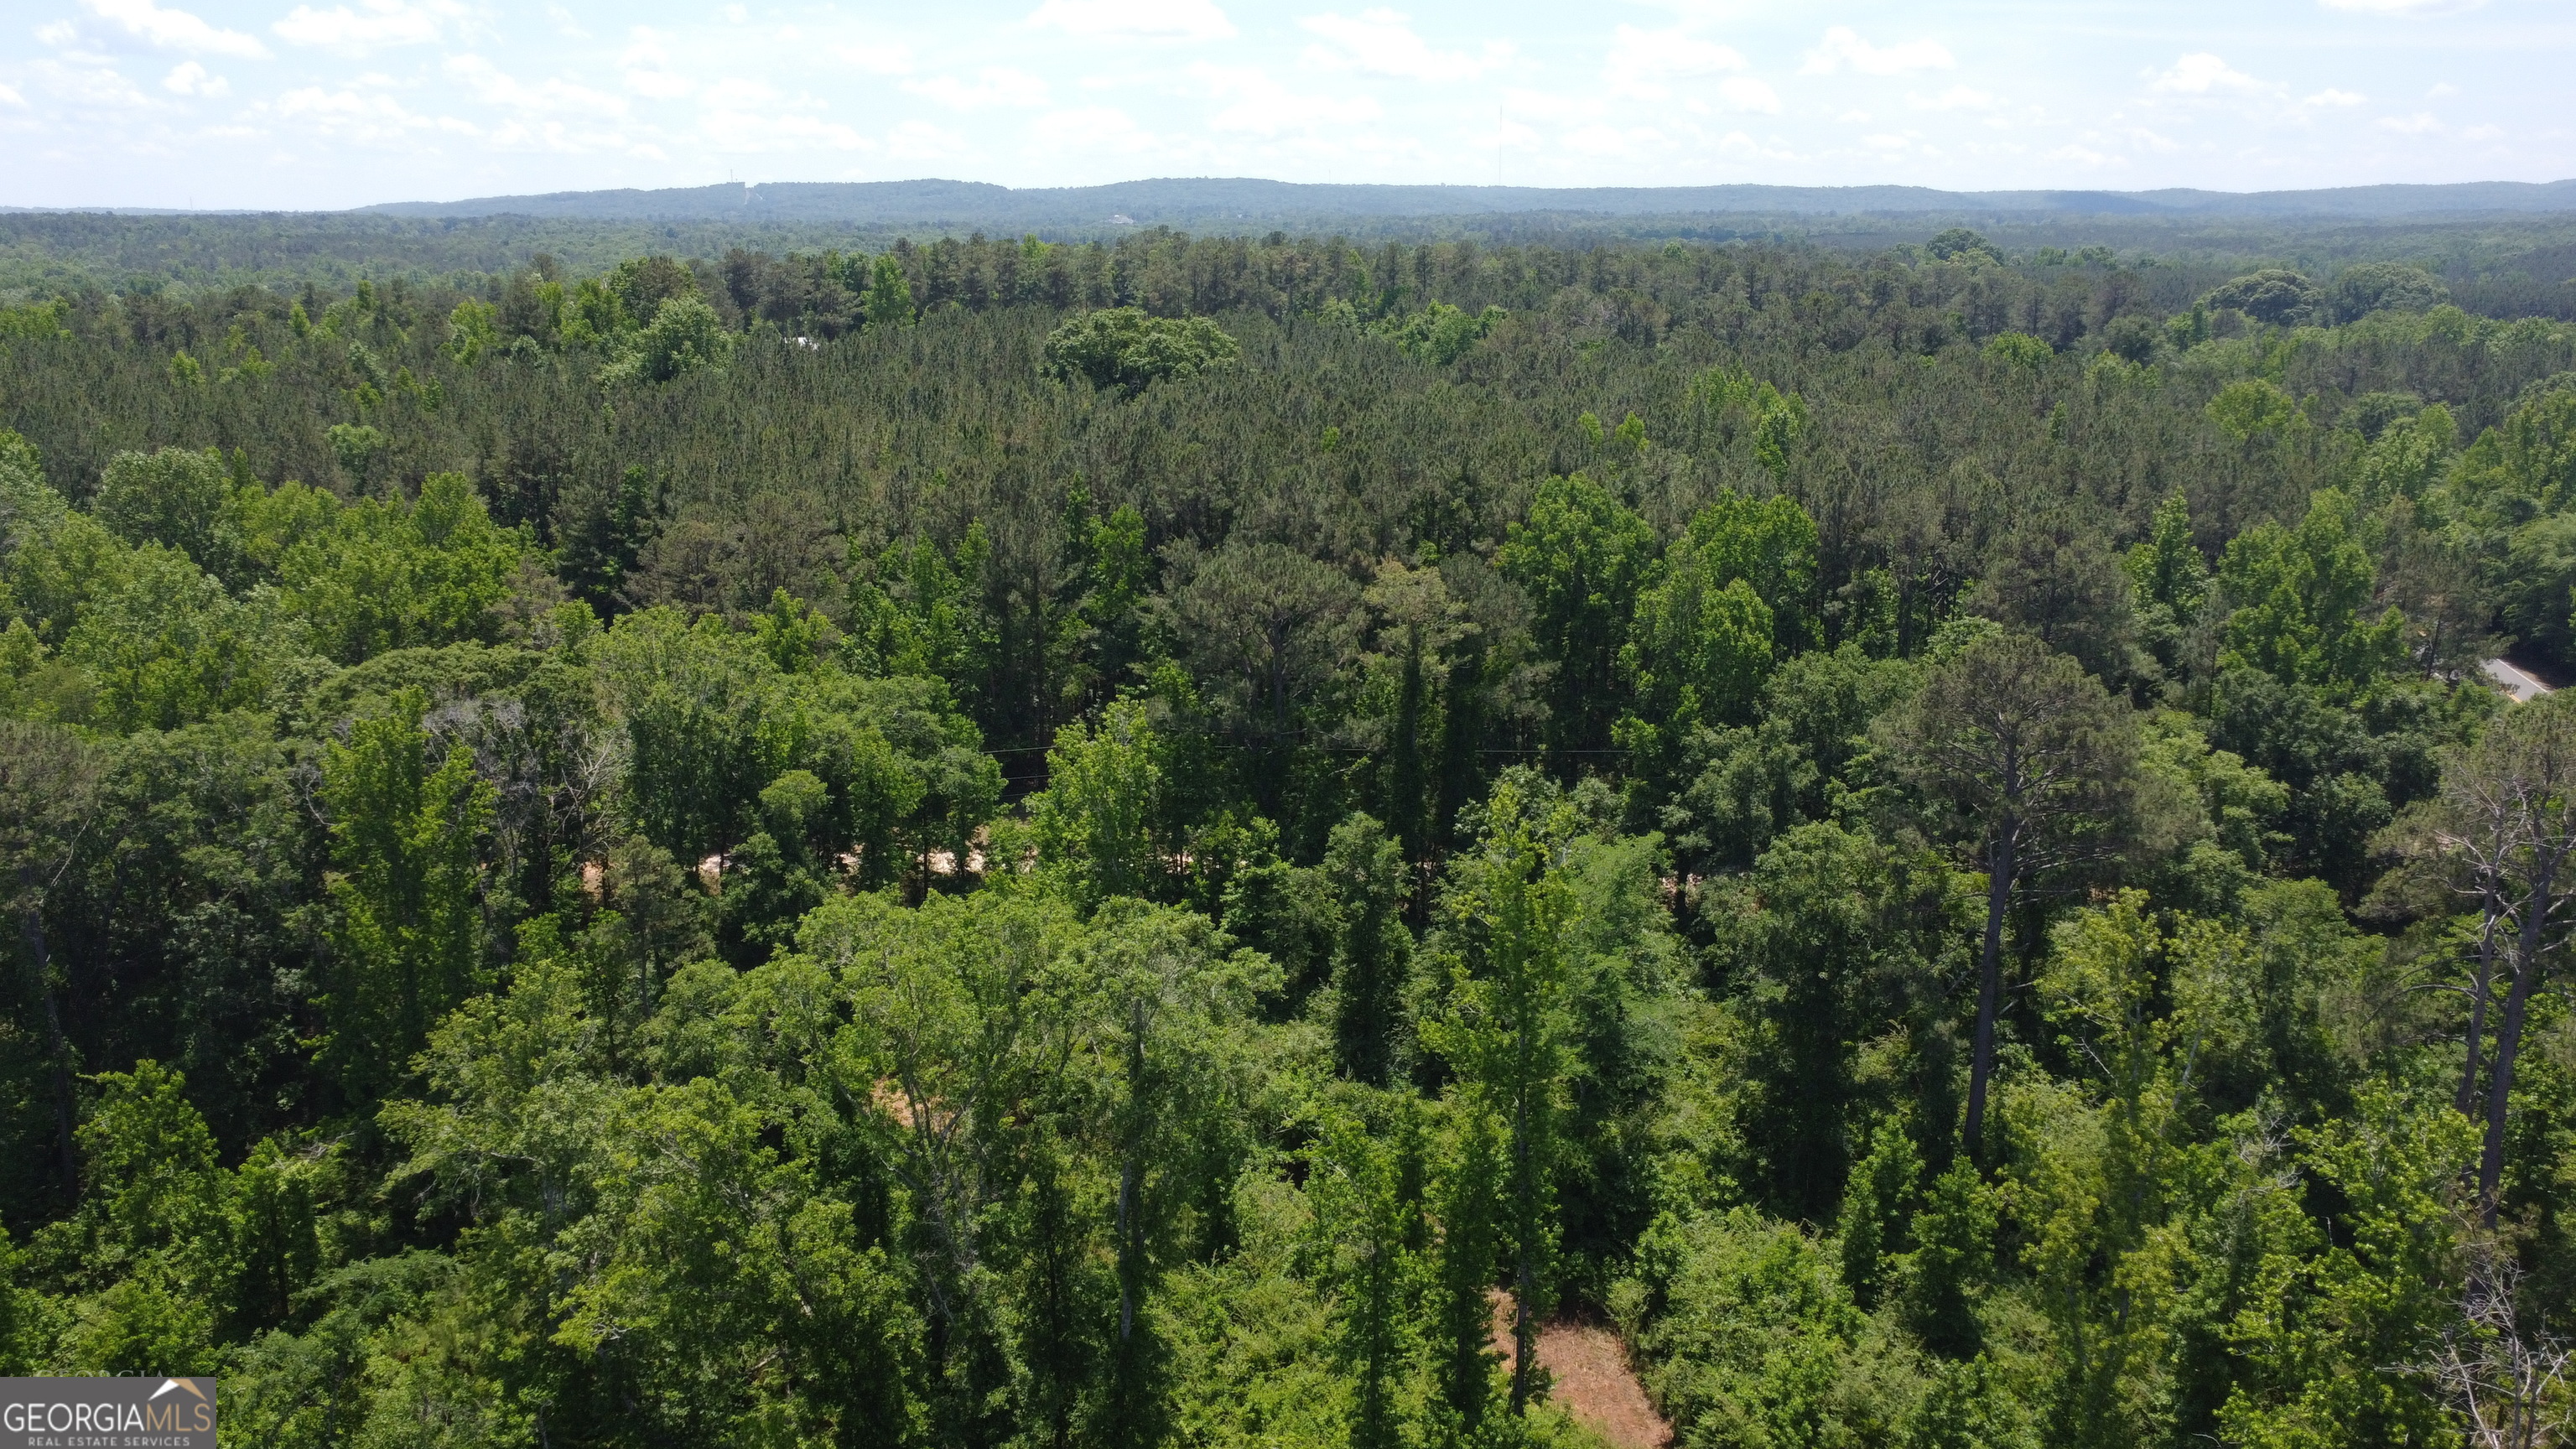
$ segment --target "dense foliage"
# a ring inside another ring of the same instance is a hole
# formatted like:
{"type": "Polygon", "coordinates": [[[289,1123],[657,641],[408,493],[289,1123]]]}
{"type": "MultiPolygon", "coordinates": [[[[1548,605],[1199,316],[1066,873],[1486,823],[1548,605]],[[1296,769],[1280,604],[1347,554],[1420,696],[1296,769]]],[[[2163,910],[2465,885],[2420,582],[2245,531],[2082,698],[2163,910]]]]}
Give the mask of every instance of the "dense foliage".
{"type": "Polygon", "coordinates": [[[1580,1444],[1533,1347],[1560,1316],[1615,1323],[1656,1403],[1691,1446],[2426,1445],[2547,1442],[2567,1395],[2535,1367],[2576,1324],[2576,1040],[2558,967],[2576,860],[2576,700],[2507,704],[2479,670],[2493,652],[2576,674],[2576,325],[2471,316],[2428,273],[2385,263],[2190,281],[2091,253],[2016,262],[1961,231],[1910,254],[1135,237],[1115,247],[974,241],[519,270],[459,284],[62,294],[0,316],[0,889],[17,931],[0,1047],[0,1371],[222,1373],[228,1436],[258,1444],[1580,1444]]]}

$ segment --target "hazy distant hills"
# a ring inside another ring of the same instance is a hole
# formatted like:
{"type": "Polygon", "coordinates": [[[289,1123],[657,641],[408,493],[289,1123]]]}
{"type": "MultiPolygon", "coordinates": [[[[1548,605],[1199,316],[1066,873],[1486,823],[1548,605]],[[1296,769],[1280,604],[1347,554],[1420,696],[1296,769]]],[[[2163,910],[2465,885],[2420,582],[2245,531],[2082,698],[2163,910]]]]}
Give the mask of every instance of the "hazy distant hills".
{"type": "Polygon", "coordinates": [[[1604,216],[1674,216],[1694,214],[1844,216],[1921,213],[2015,216],[2422,218],[2447,214],[2576,212],[2576,180],[2372,186],[2240,193],[2201,190],[1956,192],[1909,186],[1801,187],[1758,185],[1627,188],[1303,184],[1244,178],[1166,178],[1088,187],[1023,189],[948,180],[851,183],[793,183],[589,191],[381,205],[362,211],[417,218],[519,216],[593,220],[668,220],[1008,228],[1118,224],[1193,226],[1328,218],[1459,217],[1538,213],[1604,216]]]}

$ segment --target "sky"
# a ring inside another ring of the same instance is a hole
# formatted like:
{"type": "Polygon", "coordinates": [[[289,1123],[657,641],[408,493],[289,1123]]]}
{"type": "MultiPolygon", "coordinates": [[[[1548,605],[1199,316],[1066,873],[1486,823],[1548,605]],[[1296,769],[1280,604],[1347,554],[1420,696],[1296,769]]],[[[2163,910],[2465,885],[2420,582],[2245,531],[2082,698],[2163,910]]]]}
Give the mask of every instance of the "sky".
{"type": "Polygon", "coordinates": [[[573,189],[945,177],[1023,186],[1081,185],[1154,176],[1257,176],[1296,181],[1629,185],[1906,183],[1952,188],[2272,189],[2363,183],[2576,178],[2576,0],[1990,0],[1986,3],[1767,3],[1763,0],[1407,0],[1396,8],[1346,0],[913,0],[899,4],[478,3],[474,0],[0,0],[0,205],[309,209],[573,189]]]}

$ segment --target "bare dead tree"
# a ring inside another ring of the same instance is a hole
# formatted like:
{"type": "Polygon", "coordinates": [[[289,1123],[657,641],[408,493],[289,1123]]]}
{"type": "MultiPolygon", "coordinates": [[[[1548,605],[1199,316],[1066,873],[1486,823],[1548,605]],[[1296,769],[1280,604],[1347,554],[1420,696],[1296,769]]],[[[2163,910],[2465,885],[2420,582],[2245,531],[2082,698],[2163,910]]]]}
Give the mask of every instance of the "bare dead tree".
{"type": "Polygon", "coordinates": [[[2459,1320],[2446,1329],[2432,1358],[2417,1369],[2463,1417],[2472,1449],[2548,1449],[2560,1443],[2576,1411],[2571,1405],[2568,1378],[2576,1346],[2529,1325],[2538,1315],[2524,1313],[2521,1302],[2522,1272],[2510,1253],[2488,1249],[2470,1273],[2459,1320]]]}
{"type": "Polygon", "coordinates": [[[2490,859],[2500,900],[2512,919],[2509,938],[2490,921],[2490,938],[2508,938],[2510,973],[2495,1030],[2479,1176],[2481,1224],[2491,1232],[2497,1221],[2510,1097],[2529,999],[2542,988],[2550,960],[2565,943],[2567,905],[2576,898],[2576,697],[2552,696],[2513,708],[2445,776],[2444,795],[2453,812],[2476,825],[2463,833],[2458,850],[2476,849],[2490,859]]]}
{"type": "Polygon", "coordinates": [[[2438,796],[2415,807],[2383,836],[2384,844],[2413,869],[2393,873],[2381,891],[2393,885],[2429,896],[2419,910],[2445,894],[2475,901],[2479,919],[2465,985],[2440,984],[2437,989],[2459,992],[2467,1001],[2462,1072],[2455,1093],[2455,1110],[2474,1121],[2479,1115],[2478,1085],[2483,1069],[2495,969],[2508,941],[2517,937],[2519,897],[2513,886],[2512,863],[2521,837],[2516,811],[2471,769],[2465,756],[2447,761],[2438,796]]]}

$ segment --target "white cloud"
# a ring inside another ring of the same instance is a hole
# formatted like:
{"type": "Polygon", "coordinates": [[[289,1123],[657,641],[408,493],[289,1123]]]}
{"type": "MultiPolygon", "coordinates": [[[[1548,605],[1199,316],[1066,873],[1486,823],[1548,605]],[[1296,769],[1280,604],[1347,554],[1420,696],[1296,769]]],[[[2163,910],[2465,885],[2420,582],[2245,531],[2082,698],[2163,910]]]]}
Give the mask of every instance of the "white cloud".
{"type": "Polygon", "coordinates": [[[627,89],[651,99],[675,99],[689,94],[696,89],[695,81],[670,69],[670,58],[662,34],[649,27],[637,26],[631,29],[628,44],[619,57],[627,89]]]}
{"type": "Polygon", "coordinates": [[[1742,130],[1730,132],[1717,140],[1716,149],[1724,154],[1747,159],[1777,161],[1795,161],[1801,159],[1795,152],[1779,145],[1758,142],[1742,130]]]}
{"type": "Polygon", "coordinates": [[[1230,102],[1208,119],[1212,129],[1270,136],[1327,126],[1356,124],[1379,119],[1383,111],[1374,99],[1365,95],[1347,98],[1296,93],[1258,67],[1222,67],[1200,62],[1189,67],[1189,75],[1217,99],[1230,102]]]}
{"type": "Polygon", "coordinates": [[[2217,92],[2254,93],[2271,89],[2262,82],[2229,66],[2222,58],[2212,53],[2200,52],[2183,55],[2167,72],[2149,72],[2149,90],[2157,93],[2208,94],[2217,92]]]}
{"type": "Polygon", "coordinates": [[[1756,78],[1748,77],[1728,77],[1718,81],[1716,89],[1719,97],[1732,108],[1741,111],[1779,114],[1783,108],[1779,97],[1770,85],[1756,78]]]}
{"type": "Polygon", "coordinates": [[[0,104],[25,108],[27,103],[21,93],[6,84],[0,84],[0,104]]]}
{"type": "Polygon", "coordinates": [[[481,56],[469,54],[450,57],[442,67],[449,77],[467,86],[485,104],[523,113],[542,115],[562,114],[587,119],[626,115],[628,107],[623,99],[555,77],[532,85],[512,77],[481,56]]]}
{"type": "Polygon", "coordinates": [[[71,46],[79,40],[78,28],[68,20],[57,20],[39,27],[33,32],[40,42],[58,48],[71,46]]]}
{"type": "Polygon", "coordinates": [[[1992,93],[1962,85],[1951,87],[1935,96],[1909,96],[1910,102],[1918,108],[1930,110],[1992,110],[2000,103],[1992,93]]]}
{"type": "Polygon", "coordinates": [[[362,0],[362,9],[354,10],[345,5],[322,11],[302,4],[271,26],[273,32],[291,44],[358,54],[385,47],[429,43],[440,39],[446,23],[463,18],[464,8],[453,0],[362,0]]]}
{"type": "Polygon", "coordinates": [[[269,54],[263,44],[253,36],[216,27],[188,11],[160,8],[148,0],[82,0],[91,12],[156,47],[261,59],[269,54]]]}
{"type": "Polygon", "coordinates": [[[1503,102],[1506,113],[1537,120],[1565,121],[1598,117],[1604,110],[1602,103],[1592,95],[1574,96],[1516,88],[1506,91],[1503,102]]]}
{"type": "Polygon", "coordinates": [[[352,89],[327,90],[316,85],[289,91],[259,108],[277,119],[302,129],[364,143],[390,141],[412,135],[426,129],[457,129],[405,109],[394,97],[382,94],[362,94],[352,89]]]}
{"type": "Polygon", "coordinates": [[[1819,46],[1808,54],[1801,68],[1801,74],[1832,74],[1846,67],[1861,75],[1889,76],[1927,69],[1948,69],[1957,64],[1951,53],[1939,42],[1926,38],[1884,48],[1872,45],[1849,27],[1838,26],[1827,29],[1819,46]]]}
{"type": "Polygon", "coordinates": [[[2443,82],[2435,85],[2426,92],[2426,99],[2438,99],[2458,94],[2460,89],[2451,83],[2443,82]]]}
{"type": "Polygon", "coordinates": [[[776,89],[762,80],[746,77],[728,76],[714,82],[703,97],[703,104],[709,108],[730,111],[773,109],[781,96],[776,89]]]}
{"type": "Polygon", "coordinates": [[[2314,107],[2349,107],[2363,103],[2368,98],[2361,94],[2333,88],[2329,88],[2302,99],[2302,105],[2314,107]]]}
{"type": "Polygon", "coordinates": [[[211,75],[201,63],[191,60],[180,63],[170,71],[162,81],[163,88],[175,94],[217,98],[229,93],[229,85],[225,78],[211,75]]]}
{"type": "Polygon", "coordinates": [[[956,110],[972,111],[996,108],[1032,108],[1047,104],[1049,97],[1048,85],[1041,77],[1005,67],[987,67],[980,70],[971,83],[950,74],[902,83],[902,89],[956,110]]]}
{"type": "Polygon", "coordinates": [[[1433,82],[1473,79],[1510,62],[1515,52],[1509,41],[1488,41],[1480,53],[1435,50],[1412,29],[1408,16],[1390,9],[1378,8],[1365,11],[1355,18],[1330,12],[1301,20],[1302,27],[1331,43],[1309,47],[1306,58],[1330,68],[1350,69],[1433,82]]]}
{"type": "Polygon", "coordinates": [[[1032,124],[1031,137],[1036,149],[1054,152],[1068,152],[1087,156],[1110,152],[1136,155],[1160,149],[1160,140],[1119,108],[1101,106],[1065,109],[1047,113],[1032,124]]]}
{"type": "Polygon", "coordinates": [[[68,65],[49,60],[40,62],[33,68],[47,92],[81,105],[142,109],[154,103],[122,74],[109,67],[94,65],[68,65]]]}
{"type": "Polygon", "coordinates": [[[2429,113],[2419,112],[2407,117],[2382,117],[2375,123],[2379,129],[2403,135],[2427,135],[2441,133],[2444,128],[2437,118],[2429,113]]]}
{"type": "Polygon", "coordinates": [[[684,97],[696,89],[695,83],[686,77],[667,71],[635,69],[626,71],[623,78],[628,89],[649,99],[666,100],[684,97]]]}
{"type": "Polygon", "coordinates": [[[1045,0],[1026,22],[1033,27],[1058,29],[1070,34],[1090,36],[1138,36],[1205,40],[1229,38],[1237,31],[1212,0],[1045,0]]]}
{"type": "Polygon", "coordinates": [[[917,161],[938,161],[972,155],[973,148],[964,138],[923,121],[914,120],[899,124],[886,136],[885,149],[889,155],[898,159],[917,161]]]}
{"type": "Polygon", "coordinates": [[[2485,0],[2319,0],[2324,8],[2349,12],[2405,17],[2421,17],[2462,11],[2479,8],[2485,0]]]}
{"type": "Polygon", "coordinates": [[[1669,93],[1665,82],[1747,70],[1747,63],[1741,54],[1728,46],[1704,40],[1677,30],[1650,31],[1623,24],[1616,28],[1603,72],[1614,93],[1661,100],[1669,93]]]}
{"type": "Polygon", "coordinates": [[[2503,128],[2490,124],[2468,127],[2459,133],[2463,139],[2474,141],[2485,141],[2501,139],[2506,133],[2503,128]]]}
{"type": "Polygon", "coordinates": [[[909,73],[914,68],[915,58],[909,46],[899,43],[834,46],[831,51],[834,57],[856,69],[873,75],[900,75],[909,73]]]}
{"type": "Polygon", "coordinates": [[[700,119],[701,132],[721,151],[760,152],[813,150],[871,151],[877,144],[849,126],[807,114],[721,107],[707,111],[700,119]]]}
{"type": "Polygon", "coordinates": [[[2065,161],[2090,168],[2127,165],[2126,159],[2103,154],[2077,144],[2069,144],[2046,153],[2046,159],[2065,161]]]}
{"type": "Polygon", "coordinates": [[[1666,139],[1661,133],[1651,128],[1620,129],[1604,124],[1596,124],[1568,133],[1562,140],[1563,147],[1578,154],[1597,157],[1629,157],[1666,139]]]}

